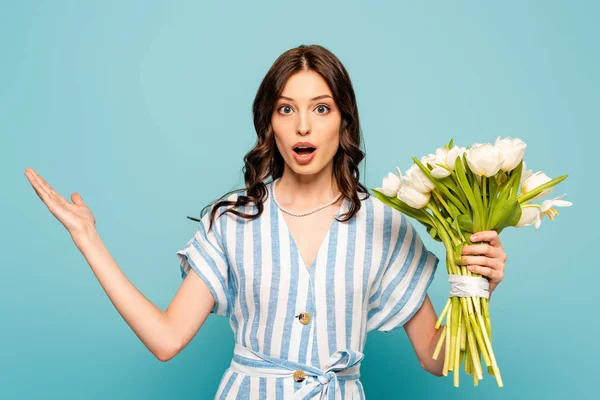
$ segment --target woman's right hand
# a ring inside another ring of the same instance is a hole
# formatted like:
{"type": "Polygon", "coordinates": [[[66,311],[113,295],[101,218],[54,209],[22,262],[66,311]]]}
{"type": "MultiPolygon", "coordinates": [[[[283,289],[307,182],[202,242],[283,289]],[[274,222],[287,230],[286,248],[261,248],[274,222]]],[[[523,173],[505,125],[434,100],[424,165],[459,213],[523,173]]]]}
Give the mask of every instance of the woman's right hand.
{"type": "Polygon", "coordinates": [[[44,203],[50,211],[63,225],[69,232],[73,238],[77,235],[86,233],[95,228],[96,221],[91,211],[83,201],[80,194],[76,192],[71,195],[72,204],[59,194],[36,172],[31,168],[26,168],[25,174],[38,196],[44,203]]]}

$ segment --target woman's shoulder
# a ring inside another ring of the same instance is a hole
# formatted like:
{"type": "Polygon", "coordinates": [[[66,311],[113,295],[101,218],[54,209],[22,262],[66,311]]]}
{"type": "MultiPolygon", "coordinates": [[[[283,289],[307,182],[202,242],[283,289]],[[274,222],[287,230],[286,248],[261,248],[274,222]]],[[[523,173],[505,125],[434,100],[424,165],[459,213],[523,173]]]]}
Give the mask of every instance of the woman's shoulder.
{"type": "Polygon", "coordinates": [[[215,219],[226,218],[232,219],[238,223],[243,223],[249,220],[245,218],[239,218],[236,214],[230,211],[235,211],[240,213],[249,215],[256,214],[258,208],[254,201],[249,201],[244,204],[240,202],[238,205],[238,200],[242,197],[247,196],[248,192],[246,188],[239,189],[236,189],[223,195],[211,205],[209,213],[213,211],[213,209],[218,208],[216,211],[215,219]]]}
{"type": "Polygon", "coordinates": [[[218,208],[217,211],[219,214],[223,212],[228,209],[235,209],[243,211],[240,207],[236,205],[237,201],[240,196],[246,196],[246,189],[239,189],[227,193],[223,195],[216,201],[212,203],[211,207],[211,211],[216,208],[218,208]]]}
{"type": "Polygon", "coordinates": [[[373,195],[371,195],[362,203],[366,202],[370,202],[369,206],[370,206],[377,209],[381,211],[382,214],[398,213],[402,214],[401,211],[397,210],[397,209],[386,204],[380,200],[380,199],[373,195]]]}
{"type": "Polygon", "coordinates": [[[376,221],[381,224],[391,224],[393,228],[398,228],[401,223],[407,219],[407,217],[404,213],[399,210],[384,203],[379,199],[375,196],[371,195],[368,200],[373,210],[373,216],[376,221]]]}

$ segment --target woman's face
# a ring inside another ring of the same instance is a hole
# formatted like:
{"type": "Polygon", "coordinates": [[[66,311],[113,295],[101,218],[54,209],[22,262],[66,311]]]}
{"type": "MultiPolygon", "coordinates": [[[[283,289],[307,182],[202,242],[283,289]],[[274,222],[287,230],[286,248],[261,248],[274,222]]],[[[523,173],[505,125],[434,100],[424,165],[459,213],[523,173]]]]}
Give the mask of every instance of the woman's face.
{"type": "Polygon", "coordinates": [[[276,144],[285,162],[295,173],[304,175],[317,173],[331,163],[339,145],[339,132],[341,121],[341,115],[326,81],[317,73],[313,71],[300,71],[290,77],[284,86],[281,96],[277,101],[271,121],[274,132],[276,144]],[[304,150],[294,150],[295,146],[315,148],[304,150]],[[299,144],[299,142],[309,142],[306,144],[299,144]]]}

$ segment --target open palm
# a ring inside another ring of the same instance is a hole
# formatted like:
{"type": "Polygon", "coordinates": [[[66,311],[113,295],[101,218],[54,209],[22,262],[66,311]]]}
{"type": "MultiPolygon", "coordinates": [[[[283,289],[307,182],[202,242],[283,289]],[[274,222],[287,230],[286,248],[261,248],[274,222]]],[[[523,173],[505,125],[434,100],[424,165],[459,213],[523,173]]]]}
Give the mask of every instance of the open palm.
{"type": "Polygon", "coordinates": [[[82,232],[94,226],[96,221],[91,211],[83,201],[81,195],[76,192],[71,195],[72,204],[59,194],[36,172],[31,168],[26,168],[25,174],[37,194],[55,217],[59,220],[72,236],[77,233],[82,232]]]}

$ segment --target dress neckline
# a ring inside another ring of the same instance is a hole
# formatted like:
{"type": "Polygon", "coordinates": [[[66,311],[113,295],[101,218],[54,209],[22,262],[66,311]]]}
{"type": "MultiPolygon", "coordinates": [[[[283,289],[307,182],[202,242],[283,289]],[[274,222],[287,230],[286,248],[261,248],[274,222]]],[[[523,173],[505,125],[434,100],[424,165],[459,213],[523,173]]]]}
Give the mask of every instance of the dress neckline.
{"type": "Polygon", "coordinates": [[[283,212],[273,200],[274,180],[269,183],[270,203],[271,207],[275,207],[277,213],[277,217],[281,222],[290,239],[290,244],[293,250],[298,253],[299,260],[305,270],[309,272],[313,271],[320,256],[324,249],[326,243],[328,242],[335,225],[339,223],[338,219],[343,212],[345,212],[345,208],[347,200],[345,196],[342,196],[342,202],[336,215],[329,227],[324,238],[320,244],[316,254],[309,268],[306,265],[305,261],[299,248],[284,217],[283,212]]]}

